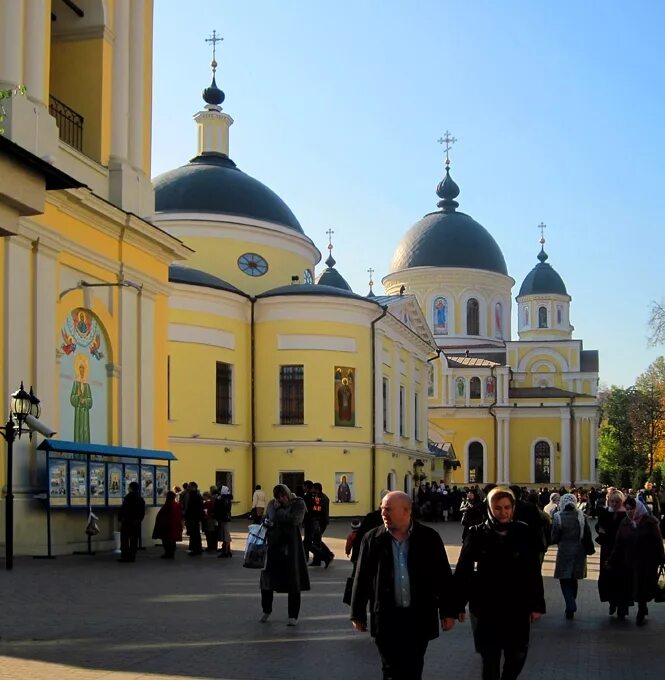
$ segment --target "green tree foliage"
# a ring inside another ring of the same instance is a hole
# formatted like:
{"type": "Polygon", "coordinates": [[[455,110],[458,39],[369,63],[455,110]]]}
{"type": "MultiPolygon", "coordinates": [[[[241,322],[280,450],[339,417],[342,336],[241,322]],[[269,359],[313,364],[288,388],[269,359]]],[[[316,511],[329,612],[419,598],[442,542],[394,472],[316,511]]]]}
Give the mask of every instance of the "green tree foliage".
{"type": "Polygon", "coordinates": [[[25,86],[21,85],[16,88],[4,89],[0,89],[0,135],[4,134],[5,131],[4,126],[4,122],[6,115],[6,111],[3,105],[3,100],[11,97],[17,95],[24,95],[26,91],[25,86]]]}
{"type": "Polygon", "coordinates": [[[599,441],[600,478],[602,482],[613,484],[622,488],[627,488],[631,486],[637,473],[644,473],[648,459],[636,444],[633,426],[633,408],[637,399],[635,387],[624,388],[614,386],[599,396],[602,417],[599,441]]]}
{"type": "Polygon", "coordinates": [[[638,377],[635,384],[636,393],[631,412],[631,417],[636,447],[647,457],[649,476],[653,474],[655,462],[662,457],[662,449],[665,442],[665,357],[661,356],[654,361],[643,374],[638,377]]]}

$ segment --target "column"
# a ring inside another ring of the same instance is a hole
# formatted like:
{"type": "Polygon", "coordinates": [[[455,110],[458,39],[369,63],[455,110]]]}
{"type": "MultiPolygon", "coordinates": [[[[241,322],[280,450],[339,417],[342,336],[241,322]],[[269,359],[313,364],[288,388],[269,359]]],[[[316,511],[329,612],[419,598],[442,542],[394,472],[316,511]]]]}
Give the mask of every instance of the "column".
{"type": "Polygon", "coordinates": [[[495,477],[496,483],[502,483],[504,476],[504,451],[503,428],[504,418],[497,418],[496,424],[497,428],[496,439],[496,464],[495,477]]]}
{"type": "Polygon", "coordinates": [[[392,369],[391,394],[393,409],[392,430],[395,435],[395,444],[400,446],[400,429],[401,425],[400,414],[400,399],[401,377],[401,345],[395,342],[393,346],[394,352],[393,356],[392,369]]]}
{"type": "Polygon", "coordinates": [[[26,34],[23,29],[23,0],[4,0],[0,4],[0,87],[15,87],[23,83],[22,62],[22,44],[26,34]]]}
{"type": "Polygon", "coordinates": [[[23,83],[26,87],[26,94],[28,98],[47,107],[48,72],[50,41],[50,4],[43,0],[30,0],[26,5],[25,21],[23,35],[27,38],[23,42],[24,74],[23,83]]]}
{"type": "Polygon", "coordinates": [[[145,39],[145,0],[132,0],[131,4],[129,58],[129,104],[128,108],[129,116],[128,160],[134,169],[140,172],[145,172],[143,154],[145,130],[144,131],[145,107],[145,80],[146,70],[144,45],[145,39]]]}
{"type": "Polygon", "coordinates": [[[117,160],[126,160],[128,149],[129,97],[129,0],[116,0],[115,13],[115,40],[113,54],[113,86],[111,136],[111,158],[117,160]]]}
{"type": "Polygon", "coordinates": [[[450,406],[454,404],[455,398],[453,377],[452,373],[449,373],[445,376],[447,381],[447,398],[444,403],[450,406]]]}
{"type": "Polygon", "coordinates": [[[560,481],[562,485],[568,487],[571,482],[571,462],[570,439],[570,411],[566,408],[562,408],[560,413],[561,429],[560,433],[561,479],[560,481]]]}
{"type": "Polygon", "coordinates": [[[590,467],[589,474],[589,481],[593,483],[597,483],[597,466],[598,444],[597,436],[598,432],[598,416],[594,415],[589,422],[589,433],[590,437],[589,456],[589,463],[590,467]]]}
{"type": "Polygon", "coordinates": [[[406,396],[407,422],[407,435],[411,443],[415,441],[415,393],[417,389],[417,385],[415,379],[415,360],[413,355],[409,355],[407,370],[406,396]]]}
{"type": "Polygon", "coordinates": [[[575,451],[575,480],[578,484],[582,479],[582,464],[581,457],[582,453],[581,440],[581,422],[582,420],[577,413],[574,413],[575,437],[574,449],[575,451]]]}
{"type": "Polygon", "coordinates": [[[509,419],[504,419],[503,438],[504,466],[504,483],[509,485],[511,481],[510,464],[510,424],[509,419]]]}

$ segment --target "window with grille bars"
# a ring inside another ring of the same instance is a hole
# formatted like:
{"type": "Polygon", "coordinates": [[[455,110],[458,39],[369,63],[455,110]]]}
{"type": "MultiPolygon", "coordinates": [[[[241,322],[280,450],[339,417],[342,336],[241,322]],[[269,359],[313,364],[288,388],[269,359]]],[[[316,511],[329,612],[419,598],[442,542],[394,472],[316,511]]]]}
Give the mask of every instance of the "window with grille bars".
{"type": "Polygon", "coordinates": [[[542,441],[536,442],[534,453],[535,457],[534,464],[534,483],[551,483],[551,467],[550,448],[549,443],[542,441]]]}
{"type": "Polygon", "coordinates": [[[223,424],[232,424],[232,365],[221,362],[216,362],[216,423],[223,424]]]}
{"type": "Polygon", "coordinates": [[[548,316],[547,307],[541,306],[538,311],[538,328],[548,328],[548,316]]]}
{"type": "Polygon", "coordinates": [[[389,411],[390,407],[389,390],[389,379],[384,377],[383,380],[382,392],[383,400],[383,429],[386,433],[390,431],[390,426],[389,411]]]}
{"type": "Polygon", "coordinates": [[[481,385],[479,377],[472,377],[470,381],[470,399],[481,399],[481,385]]]}
{"type": "Polygon", "coordinates": [[[467,335],[480,335],[479,324],[479,302],[474,298],[470,298],[467,303],[467,335]]]}
{"type": "Polygon", "coordinates": [[[406,435],[406,390],[404,386],[400,386],[399,400],[400,420],[400,436],[404,437],[408,435],[406,435]]]}
{"type": "Polygon", "coordinates": [[[419,419],[420,415],[419,410],[420,412],[419,405],[419,396],[417,392],[414,395],[414,435],[416,440],[420,440],[420,436],[419,419]]]}
{"type": "Polygon", "coordinates": [[[304,366],[300,365],[289,365],[280,367],[280,424],[304,424],[304,366]]]}

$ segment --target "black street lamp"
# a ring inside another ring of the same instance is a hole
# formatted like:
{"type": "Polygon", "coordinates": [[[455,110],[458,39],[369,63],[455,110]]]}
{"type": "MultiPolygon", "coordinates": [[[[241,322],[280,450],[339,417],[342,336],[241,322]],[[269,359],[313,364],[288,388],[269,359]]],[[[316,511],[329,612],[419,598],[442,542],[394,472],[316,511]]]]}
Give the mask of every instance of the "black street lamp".
{"type": "Polygon", "coordinates": [[[35,396],[31,386],[29,394],[25,389],[21,381],[20,389],[11,395],[9,419],[0,432],[7,442],[7,468],[5,520],[6,569],[10,571],[13,567],[13,530],[14,526],[13,515],[13,444],[16,438],[20,438],[26,431],[32,437],[32,431],[26,427],[26,418],[29,414],[38,419],[40,412],[40,402],[35,396]]]}

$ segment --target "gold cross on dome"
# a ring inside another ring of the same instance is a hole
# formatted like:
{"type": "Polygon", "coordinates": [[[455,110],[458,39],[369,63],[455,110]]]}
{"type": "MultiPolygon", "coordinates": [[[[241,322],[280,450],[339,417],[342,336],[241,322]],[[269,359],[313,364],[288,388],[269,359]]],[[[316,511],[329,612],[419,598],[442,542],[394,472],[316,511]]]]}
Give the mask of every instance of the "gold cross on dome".
{"type": "Polygon", "coordinates": [[[540,241],[541,245],[545,243],[544,234],[544,229],[545,229],[547,225],[546,225],[541,221],[537,228],[541,229],[541,237],[540,241]]]}
{"type": "Polygon", "coordinates": [[[212,43],[213,51],[213,69],[215,69],[217,65],[216,60],[216,44],[223,41],[222,37],[217,35],[216,30],[213,30],[211,37],[205,39],[205,43],[206,42],[212,43]]]}
{"type": "Polygon", "coordinates": [[[329,241],[328,249],[331,250],[332,250],[333,246],[332,245],[332,236],[335,232],[331,228],[324,232],[328,235],[329,241]]]}
{"type": "Polygon", "coordinates": [[[373,281],[373,274],[375,270],[371,267],[367,269],[370,279],[369,280],[369,285],[371,289],[372,287],[374,282],[373,281]]]}
{"type": "Polygon", "coordinates": [[[446,160],[445,162],[447,166],[450,164],[449,157],[449,151],[452,147],[458,140],[453,136],[446,130],[445,135],[437,140],[439,144],[445,144],[444,150],[446,154],[446,160]]]}

